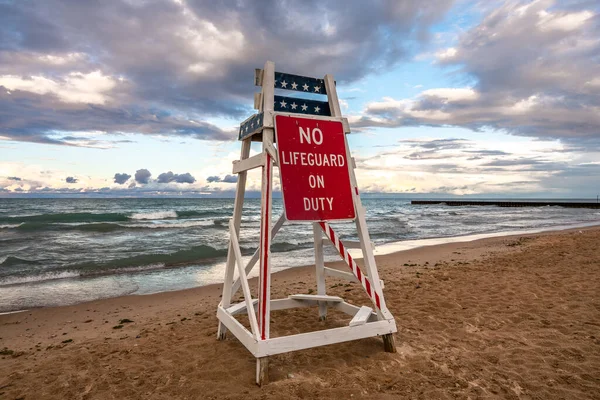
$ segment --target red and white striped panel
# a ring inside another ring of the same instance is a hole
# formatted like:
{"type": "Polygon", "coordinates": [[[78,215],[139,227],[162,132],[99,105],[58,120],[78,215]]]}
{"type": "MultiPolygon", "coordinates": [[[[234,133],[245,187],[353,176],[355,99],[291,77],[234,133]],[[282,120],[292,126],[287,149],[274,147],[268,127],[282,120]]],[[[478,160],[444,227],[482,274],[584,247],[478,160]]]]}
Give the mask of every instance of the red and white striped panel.
{"type": "Polygon", "coordinates": [[[375,292],[369,279],[362,272],[343,244],[339,239],[330,225],[324,222],[318,222],[326,235],[331,241],[341,256],[350,268],[357,279],[359,280],[369,296],[373,301],[377,308],[381,310],[380,299],[380,294],[375,292]]]}

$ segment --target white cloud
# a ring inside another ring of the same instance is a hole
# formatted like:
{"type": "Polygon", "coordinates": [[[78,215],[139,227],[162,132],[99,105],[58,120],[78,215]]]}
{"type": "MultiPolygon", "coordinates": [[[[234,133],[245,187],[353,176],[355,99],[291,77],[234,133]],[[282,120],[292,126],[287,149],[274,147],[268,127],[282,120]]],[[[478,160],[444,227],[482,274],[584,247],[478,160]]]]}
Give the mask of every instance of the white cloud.
{"type": "Polygon", "coordinates": [[[446,102],[470,101],[478,99],[478,93],[471,88],[437,88],[433,89],[429,89],[422,92],[420,96],[436,97],[446,102]]]}
{"type": "Polygon", "coordinates": [[[440,60],[446,60],[454,58],[457,54],[457,49],[453,47],[451,47],[440,51],[436,53],[436,57],[440,60]]]}
{"type": "Polygon", "coordinates": [[[72,53],[67,53],[63,55],[49,54],[45,54],[37,56],[38,60],[45,64],[56,65],[63,65],[72,64],[81,61],[85,59],[85,54],[80,52],[70,52],[72,53]]]}
{"type": "Polygon", "coordinates": [[[538,96],[533,95],[525,99],[520,100],[508,107],[503,107],[500,111],[505,114],[510,115],[525,114],[531,111],[538,103],[538,96]]]}
{"type": "Polygon", "coordinates": [[[102,73],[98,70],[87,74],[78,72],[72,72],[60,80],[47,78],[39,75],[26,78],[14,75],[4,75],[0,76],[0,85],[4,86],[10,90],[19,90],[39,94],[46,94],[50,93],[56,95],[62,102],[74,103],[104,104],[109,98],[107,93],[111,91],[116,85],[115,79],[102,73]]]}
{"type": "Polygon", "coordinates": [[[588,10],[572,13],[565,13],[561,14],[549,12],[545,10],[541,10],[538,14],[540,19],[537,25],[542,30],[555,30],[570,31],[578,29],[587,21],[593,17],[595,14],[588,10]]]}

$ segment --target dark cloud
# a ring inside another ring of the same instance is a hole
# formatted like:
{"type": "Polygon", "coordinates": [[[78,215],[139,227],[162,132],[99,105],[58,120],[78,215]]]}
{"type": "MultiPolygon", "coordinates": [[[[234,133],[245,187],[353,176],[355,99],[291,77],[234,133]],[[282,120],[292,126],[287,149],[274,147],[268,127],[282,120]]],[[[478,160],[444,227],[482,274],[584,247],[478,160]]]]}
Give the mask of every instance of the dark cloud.
{"type": "Polygon", "coordinates": [[[22,178],[14,176],[11,176],[6,178],[9,180],[18,181],[20,181],[22,180],[22,178]]]}
{"type": "Polygon", "coordinates": [[[127,179],[128,181],[130,177],[131,179],[131,175],[126,173],[115,173],[113,180],[114,180],[114,183],[121,184],[119,185],[126,183],[127,179]]]}
{"type": "MultiPolygon", "coordinates": [[[[417,150],[403,156],[403,158],[413,160],[431,160],[453,158],[465,158],[472,161],[482,159],[492,156],[509,156],[510,153],[503,151],[482,149],[476,148],[476,143],[467,139],[457,138],[450,138],[446,139],[418,140],[411,139],[401,140],[398,142],[415,150],[417,150]]],[[[397,154],[397,151],[379,153],[378,156],[382,156],[393,154],[397,154]]]]}
{"type": "Polygon", "coordinates": [[[61,135],[56,133],[61,131],[72,132],[103,130],[112,133],[168,134],[203,139],[229,140],[237,136],[234,131],[225,131],[208,122],[192,120],[176,115],[169,111],[136,107],[122,108],[113,108],[107,105],[66,103],[59,101],[54,94],[39,95],[19,90],[8,92],[0,85],[0,132],[15,140],[31,142],[80,146],[92,146],[98,144],[88,139],[70,135],[61,135]]]}
{"type": "Polygon", "coordinates": [[[222,180],[222,182],[227,183],[237,183],[238,179],[238,176],[236,175],[226,175],[222,180]]]}
{"type": "Polygon", "coordinates": [[[186,173],[180,174],[176,174],[175,177],[175,182],[180,183],[187,183],[191,184],[195,182],[197,180],[188,172],[186,173]]]}
{"type": "Polygon", "coordinates": [[[469,146],[469,141],[464,139],[454,138],[447,139],[420,140],[401,140],[400,142],[408,145],[412,147],[419,147],[425,149],[439,150],[456,149],[461,149],[465,148],[469,146]]]}
{"type": "Polygon", "coordinates": [[[214,176],[210,176],[207,178],[207,182],[210,183],[218,182],[229,183],[235,183],[239,180],[237,175],[225,175],[224,177],[214,176]]]}
{"type": "Polygon", "coordinates": [[[159,174],[157,181],[159,183],[169,183],[173,181],[174,181],[174,174],[170,171],[168,172],[159,174]]]}
{"type": "Polygon", "coordinates": [[[152,175],[149,170],[145,169],[140,169],[136,171],[135,176],[135,180],[137,183],[144,184],[148,184],[150,176],[152,175]]]}
{"type": "Polygon", "coordinates": [[[426,151],[420,151],[411,153],[403,157],[406,159],[416,160],[435,159],[443,159],[448,157],[448,155],[440,153],[439,153],[435,150],[430,150],[426,151]]]}
{"type": "Polygon", "coordinates": [[[600,148],[600,63],[598,59],[600,52],[600,22],[598,5],[590,2],[572,2],[567,5],[548,0],[529,2],[509,1],[488,13],[481,23],[461,35],[455,48],[444,50],[438,54],[438,63],[452,67],[475,84],[471,87],[426,90],[414,100],[397,101],[389,99],[368,105],[364,118],[357,120],[354,126],[359,129],[369,126],[436,125],[454,125],[476,130],[486,127],[519,135],[561,140],[569,145],[587,148],[600,148]]]}
{"type": "Polygon", "coordinates": [[[129,132],[187,136],[206,139],[233,139],[236,132],[224,131],[205,121],[208,116],[233,117],[232,125],[251,112],[253,70],[269,59],[275,61],[279,70],[317,76],[334,73],[338,82],[352,81],[405,59],[411,51],[427,41],[430,27],[444,16],[452,4],[452,0],[434,2],[382,0],[374,3],[357,0],[324,2],[320,1],[282,2],[273,0],[246,2],[228,1],[216,3],[201,0],[133,2],[129,1],[85,2],[74,0],[49,0],[39,3],[17,1],[0,3],[0,76],[12,75],[20,79],[46,79],[36,92],[0,89],[0,133],[16,140],[61,144],[74,144],[56,137],[56,132],[100,131],[110,133],[129,132]],[[78,83],[91,78],[90,93],[77,93],[78,83]]]}
{"type": "Polygon", "coordinates": [[[168,183],[172,182],[181,183],[188,183],[190,184],[195,182],[197,180],[189,173],[179,174],[175,174],[169,170],[168,172],[160,174],[157,179],[157,183],[168,183]]]}
{"type": "Polygon", "coordinates": [[[69,176],[64,180],[68,183],[73,184],[79,182],[77,181],[79,180],[74,177],[69,176]]]}

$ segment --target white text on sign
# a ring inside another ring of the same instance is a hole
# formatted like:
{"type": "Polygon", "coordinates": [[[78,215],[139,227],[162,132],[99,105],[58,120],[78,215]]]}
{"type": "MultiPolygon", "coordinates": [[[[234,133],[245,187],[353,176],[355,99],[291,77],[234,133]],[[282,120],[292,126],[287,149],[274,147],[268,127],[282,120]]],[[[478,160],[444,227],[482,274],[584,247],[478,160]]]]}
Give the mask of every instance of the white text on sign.
{"type": "MultiPolygon", "coordinates": [[[[343,154],[326,154],[314,152],[305,152],[281,151],[281,163],[288,165],[313,166],[322,167],[346,167],[345,158],[343,154]]],[[[303,197],[303,205],[305,211],[310,211],[333,210],[333,197],[303,197]]],[[[298,132],[300,143],[314,144],[320,146],[324,139],[322,131],[318,128],[305,128],[298,126],[298,132]]],[[[308,181],[310,188],[325,188],[325,181],[323,175],[308,175],[308,181]]]]}
{"type": "Polygon", "coordinates": [[[275,131],[284,207],[286,218],[291,221],[329,221],[354,219],[355,214],[344,129],[341,122],[336,120],[308,118],[282,115],[275,115],[275,131]]]}

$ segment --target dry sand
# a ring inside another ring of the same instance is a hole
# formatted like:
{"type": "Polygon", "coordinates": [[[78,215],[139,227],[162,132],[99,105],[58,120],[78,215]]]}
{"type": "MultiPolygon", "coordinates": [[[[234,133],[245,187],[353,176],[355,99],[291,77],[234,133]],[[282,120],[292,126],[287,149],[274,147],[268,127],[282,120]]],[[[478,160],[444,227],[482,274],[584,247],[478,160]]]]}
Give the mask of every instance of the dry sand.
{"type": "MultiPolygon", "coordinates": [[[[215,312],[221,289],[218,285],[176,292],[115,298],[66,307],[39,309],[0,317],[0,395],[1,399],[248,399],[417,399],[491,398],[504,399],[600,399],[600,227],[555,233],[495,238],[420,248],[378,258],[380,273],[386,284],[385,297],[400,329],[396,336],[397,354],[384,353],[381,339],[372,338],[271,357],[269,384],[260,389],[254,384],[255,360],[233,336],[222,342],[216,341],[217,322],[215,312]]],[[[275,311],[272,316],[273,336],[345,325],[348,317],[332,312],[326,322],[319,322],[316,308],[275,311]]],[[[273,279],[273,298],[315,290],[313,269],[299,268],[276,274],[273,279]]],[[[329,294],[342,296],[358,304],[368,302],[358,285],[328,279],[329,294]]]]}

